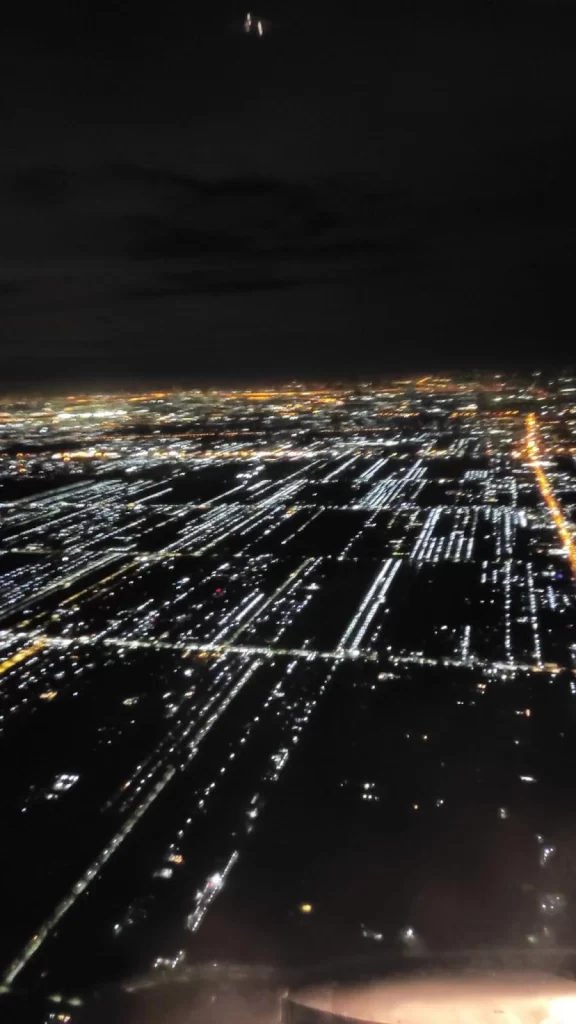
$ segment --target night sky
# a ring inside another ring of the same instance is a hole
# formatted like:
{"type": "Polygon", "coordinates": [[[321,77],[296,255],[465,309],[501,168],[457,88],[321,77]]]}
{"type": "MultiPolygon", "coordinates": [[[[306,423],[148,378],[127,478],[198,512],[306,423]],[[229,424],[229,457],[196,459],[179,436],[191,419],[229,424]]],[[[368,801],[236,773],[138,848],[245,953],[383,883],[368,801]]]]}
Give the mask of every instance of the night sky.
{"type": "Polygon", "coordinates": [[[241,34],[245,7],[231,3],[96,3],[70,0],[70,4],[14,5],[1,30],[2,115],[0,249],[1,369],[4,382],[150,377],[161,379],[376,373],[404,369],[528,364],[574,360],[575,167],[571,151],[576,127],[575,8],[572,3],[461,0],[343,5],[268,0],[253,11],[272,22],[272,31],[261,40],[241,34]]]}

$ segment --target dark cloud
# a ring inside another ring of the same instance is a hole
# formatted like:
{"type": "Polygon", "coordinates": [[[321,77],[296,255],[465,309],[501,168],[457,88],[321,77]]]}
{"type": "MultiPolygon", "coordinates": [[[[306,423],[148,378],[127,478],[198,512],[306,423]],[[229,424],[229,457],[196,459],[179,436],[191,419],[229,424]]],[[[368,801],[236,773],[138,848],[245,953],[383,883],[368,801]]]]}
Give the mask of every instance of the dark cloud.
{"type": "Polygon", "coordinates": [[[135,289],[131,292],[126,292],[126,298],[156,299],[165,297],[203,295],[224,295],[236,293],[243,293],[277,291],[299,287],[303,282],[299,280],[280,280],[249,277],[236,279],[207,273],[189,273],[185,274],[164,274],[164,283],[140,289],[135,289]]]}
{"type": "Polygon", "coordinates": [[[228,31],[240,15],[235,5],[217,2],[202,10],[178,7],[58,5],[16,33],[3,32],[5,126],[0,171],[0,313],[2,324],[1,370],[5,376],[110,373],[110,360],[125,374],[138,364],[152,374],[231,373],[391,367],[430,360],[445,363],[527,358],[527,341],[560,360],[573,333],[574,121],[576,93],[570,48],[576,12],[570,3],[503,3],[368,5],[348,17],[296,0],[288,8],[274,0],[266,10],[275,31],[261,48],[228,31]]]}
{"type": "Polygon", "coordinates": [[[564,187],[550,195],[525,178],[516,190],[514,175],[461,183],[453,189],[379,190],[377,181],[340,180],[295,187],[288,181],[201,181],[163,169],[106,169],[68,177],[72,184],[39,201],[36,190],[11,222],[18,227],[18,260],[14,260],[14,234],[6,233],[0,243],[3,270],[12,274],[2,295],[6,336],[15,343],[6,360],[17,369],[23,356],[47,347],[55,360],[35,360],[36,369],[62,371],[66,359],[75,375],[91,371],[109,348],[126,369],[135,359],[152,373],[157,361],[169,372],[189,373],[198,364],[206,373],[252,367],[268,371],[320,365],[325,357],[339,370],[346,367],[346,346],[353,337],[355,363],[371,368],[388,358],[403,362],[394,346],[410,344],[409,357],[423,358],[434,344],[444,360],[454,358],[465,336],[495,352],[494,341],[523,333],[533,338],[571,317],[566,267],[571,243],[570,222],[563,218],[569,197],[564,187]]]}

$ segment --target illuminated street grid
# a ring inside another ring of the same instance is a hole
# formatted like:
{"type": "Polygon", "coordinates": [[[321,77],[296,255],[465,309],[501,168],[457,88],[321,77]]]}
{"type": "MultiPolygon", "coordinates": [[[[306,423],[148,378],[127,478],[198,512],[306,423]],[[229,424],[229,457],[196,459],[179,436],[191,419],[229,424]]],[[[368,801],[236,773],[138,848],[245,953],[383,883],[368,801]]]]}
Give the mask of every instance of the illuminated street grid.
{"type": "MultiPolygon", "coordinates": [[[[281,780],[288,786],[291,769],[337,693],[362,681],[374,701],[397,679],[406,687],[430,673],[464,673],[456,707],[487,699],[493,686],[528,687],[534,677],[576,695],[573,580],[576,428],[576,381],[493,377],[479,380],[430,377],[347,388],[294,386],[255,392],[214,390],[5,400],[1,406],[0,761],[11,782],[1,810],[10,845],[3,874],[13,892],[23,892],[17,919],[2,940],[3,985],[69,986],[66,950],[89,929],[121,950],[145,948],[148,961],[133,960],[138,970],[177,971],[201,946],[203,929],[247,855],[281,780]],[[164,938],[150,942],[153,921],[164,938]],[[49,865],[49,885],[35,866],[49,865]],[[14,757],[28,751],[16,773],[14,757]]],[[[380,801],[378,783],[369,781],[358,788],[364,806],[380,801]]],[[[541,839],[544,866],[556,847],[541,839]]],[[[527,771],[515,773],[521,784],[538,781],[527,771]]],[[[533,711],[521,704],[514,712],[525,721],[533,711]]],[[[368,939],[380,933],[362,925],[368,939]]]]}

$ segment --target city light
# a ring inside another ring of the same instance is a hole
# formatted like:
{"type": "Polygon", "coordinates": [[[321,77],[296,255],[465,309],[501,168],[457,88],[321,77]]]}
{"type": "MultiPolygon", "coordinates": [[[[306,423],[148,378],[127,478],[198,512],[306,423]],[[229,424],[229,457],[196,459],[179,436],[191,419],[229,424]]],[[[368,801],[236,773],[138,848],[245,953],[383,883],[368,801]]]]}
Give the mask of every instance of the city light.
{"type": "MultiPolygon", "coordinates": [[[[571,377],[538,386],[514,376],[429,375],[365,383],[177,389],[6,399],[0,411],[2,499],[0,513],[0,752],[7,782],[2,800],[5,872],[22,912],[1,968],[3,989],[42,985],[47,970],[67,1012],[66,978],[74,974],[74,949],[86,949],[86,975],[97,989],[105,963],[135,963],[143,985],[189,980],[216,935],[225,934],[240,961],[279,927],[291,954],[309,958],[329,930],[341,955],[361,949],[415,958],[456,936],[490,932],[542,954],[569,935],[572,865],[565,829],[570,813],[570,758],[576,677],[575,599],[576,409],[571,377]],[[491,890],[484,890],[478,867],[489,845],[491,890]],[[560,778],[568,796],[557,815],[551,790],[560,778]],[[464,880],[472,864],[476,901],[472,913],[464,880]],[[518,905],[520,925],[505,918],[518,905]]],[[[541,1024],[568,1024],[573,1007],[557,992],[542,1007],[541,1024]]],[[[255,37],[268,33],[268,23],[250,12],[243,27],[255,37]]]]}

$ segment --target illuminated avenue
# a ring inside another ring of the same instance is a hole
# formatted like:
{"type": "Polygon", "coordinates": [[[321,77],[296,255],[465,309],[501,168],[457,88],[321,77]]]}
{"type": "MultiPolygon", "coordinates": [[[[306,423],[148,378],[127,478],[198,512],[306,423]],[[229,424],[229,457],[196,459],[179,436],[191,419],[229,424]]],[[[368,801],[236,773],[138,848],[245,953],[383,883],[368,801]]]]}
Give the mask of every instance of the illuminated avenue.
{"type": "Polygon", "coordinates": [[[256,963],[276,968],[325,947],[327,956],[487,943],[542,947],[575,942],[576,842],[566,824],[576,782],[576,642],[575,629],[576,378],[566,375],[426,377],[354,385],[319,385],[4,398],[0,404],[0,764],[5,782],[0,798],[5,842],[1,857],[5,926],[0,937],[2,999],[40,998],[39,1021],[91,1021],[91,999],[104,985],[132,991],[191,977],[206,963],[256,963]]]}

